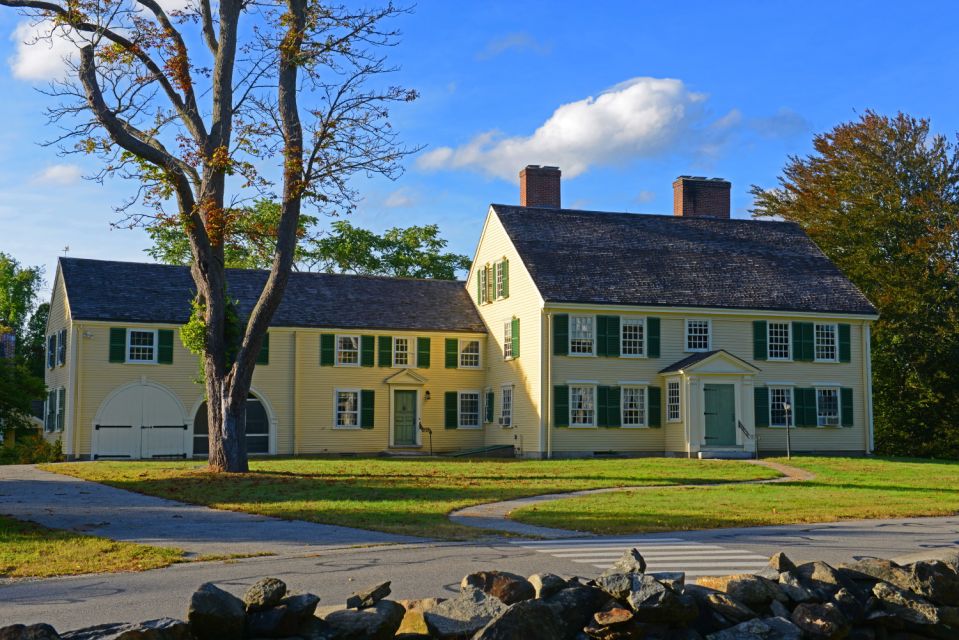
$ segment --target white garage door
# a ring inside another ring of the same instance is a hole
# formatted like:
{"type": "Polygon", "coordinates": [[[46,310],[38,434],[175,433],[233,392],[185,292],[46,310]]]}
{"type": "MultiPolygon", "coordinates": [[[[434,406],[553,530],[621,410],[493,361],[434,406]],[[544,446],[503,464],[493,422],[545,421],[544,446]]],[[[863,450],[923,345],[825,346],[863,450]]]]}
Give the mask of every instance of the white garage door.
{"type": "Polygon", "coordinates": [[[94,454],[96,458],[130,458],[185,457],[189,435],[180,404],[170,392],[158,386],[142,384],[126,388],[111,398],[98,414],[97,422],[94,426],[94,454]]]}

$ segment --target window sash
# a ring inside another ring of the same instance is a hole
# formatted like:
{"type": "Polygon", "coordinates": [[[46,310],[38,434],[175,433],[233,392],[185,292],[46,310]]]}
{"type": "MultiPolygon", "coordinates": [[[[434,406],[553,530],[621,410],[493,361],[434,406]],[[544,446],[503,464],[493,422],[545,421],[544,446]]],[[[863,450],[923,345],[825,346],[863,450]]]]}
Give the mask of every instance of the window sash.
{"type": "Polygon", "coordinates": [[[685,323],[686,347],[686,352],[700,352],[709,350],[711,341],[711,324],[709,320],[694,320],[687,319],[685,323]]]}
{"type": "Polygon", "coordinates": [[[335,420],[334,424],[336,428],[359,428],[360,424],[360,392],[357,390],[337,390],[335,400],[335,420]]]}
{"type": "Polygon", "coordinates": [[[132,363],[156,363],[157,359],[157,334],[156,330],[131,329],[127,333],[127,343],[126,348],[127,362],[132,363]]]}
{"type": "Polygon", "coordinates": [[[360,366],[360,339],[359,335],[336,335],[336,364],[339,366],[360,366]]]}
{"type": "Polygon", "coordinates": [[[814,360],[820,362],[834,362],[838,361],[838,330],[836,324],[821,324],[817,323],[814,327],[814,360]]]}
{"type": "Polygon", "coordinates": [[[478,340],[461,340],[459,343],[459,368],[475,369],[480,368],[480,344],[478,340]]]}
{"type": "Polygon", "coordinates": [[[816,388],[816,399],[817,425],[821,427],[828,426],[839,426],[841,413],[840,400],[840,389],[832,387],[830,388],[816,388]]]}
{"type": "Polygon", "coordinates": [[[595,426],[595,387],[591,386],[583,386],[573,385],[569,387],[569,422],[570,426],[595,426]]]}
{"type": "Polygon", "coordinates": [[[620,354],[624,357],[645,357],[645,319],[623,318],[621,321],[621,339],[620,354]]]}
{"type": "Polygon", "coordinates": [[[407,337],[394,337],[393,344],[393,366],[402,367],[408,367],[412,365],[410,354],[410,339],[407,337]]]}
{"type": "Polygon", "coordinates": [[[680,393],[680,386],[678,381],[669,381],[667,384],[667,421],[672,422],[676,422],[681,420],[680,393]]]}
{"type": "Polygon", "coordinates": [[[504,358],[508,359],[512,357],[512,320],[507,320],[504,324],[504,358]]]}
{"type": "Polygon", "coordinates": [[[636,387],[624,386],[621,390],[621,422],[623,427],[643,427],[647,426],[646,412],[647,410],[646,393],[646,387],[636,387]]]}
{"type": "Polygon", "coordinates": [[[570,316],[569,321],[569,346],[568,351],[570,355],[593,355],[595,346],[595,318],[592,316],[570,316]]]}
{"type": "Polygon", "coordinates": [[[769,322],[767,325],[767,360],[792,360],[792,323],[788,322],[769,322]]]}
{"type": "Polygon", "coordinates": [[[769,427],[787,427],[787,413],[789,417],[789,427],[795,427],[795,405],[792,387],[769,387],[769,427]],[[791,409],[787,412],[784,406],[787,401],[791,409]]]}
{"type": "Polygon", "coordinates": [[[504,385],[501,389],[501,411],[500,424],[503,426],[511,426],[513,386],[511,385],[504,385]]]}
{"type": "Polygon", "coordinates": [[[466,392],[459,392],[458,401],[458,426],[461,428],[480,428],[480,412],[481,408],[480,399],[480,393],[477,391],[470,391],[466,392]]]}
{"type": "Polygon", "coordinates": [[[495,293],[496,299],[502,299],[504,292],[504,284],[503,261],[498,261],[495,265],[494,269],[495,273],[495,293]]]}

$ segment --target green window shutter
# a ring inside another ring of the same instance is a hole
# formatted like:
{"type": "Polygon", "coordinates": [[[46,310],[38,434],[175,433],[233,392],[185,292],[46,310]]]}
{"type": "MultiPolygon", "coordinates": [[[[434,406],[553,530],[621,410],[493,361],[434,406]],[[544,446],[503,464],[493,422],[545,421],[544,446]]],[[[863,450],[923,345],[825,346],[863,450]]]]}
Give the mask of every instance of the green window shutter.
{"type": "Polygon", "coordinates": [[[795,427],[803,426],[806,418],[806,398],[805,389],[799,388],[794,388],[793,393],[793,406],[789,416],[790,424],[795,427]]]}
{"type": "Polygon", "coordinates": [[[362,390],[360,393],[360,427],[364,429],[371,429],[374,427],[375,405],[375,392],[372,390],[362,390]]]}
{"type": "Polygon", "coordinates": [[[504,298],[509,298],[509,261],[505,257],[502,262],[501,270],[502,272],[503,286],[502,293],[504,298]]]}
{"type": "Polygon", "coordinates": [[[320,339],[320,366],[333,366],[335,362],[335,334],[321,334],[320,339]]]}
{"type": "Polygon", "coordinates": [[[114,327],[110,329],[109,352],[109,362],[114,363],[123,363],[126,359],[126,338],[127,332],[125,328],[114,327]]]}
{"type": "Polygon", "coordinates": [[[854,422],[853,388],[844,388],[840,389],[841,419],[841,426],[846,427],[852,427],[854,422]]]}
{"type": "Polygon", "coordinates": [[[798,361],[803,361],[802,340],[802,327],[803,323],[799,322],[792,322],[792,350],[793,360],[798,361]]]}
{"type": "Polygon", "coordinates": [[[794,322],[792,326],[793,334],[793,354],[794,360],[801,361],[814,361],[814,323],[794,322]]]}
{"type": "Polygon", "coordinates": [[[173,364],[173,340],[174,334],[173,330],[158,330],[158,355],[157,360],[159,364],[173,364]]]}
{"type": "Polygon", "coordinates": [[[455,391],[449,391],[444,393],[445,403],[445,429],[456,429],[458,426],[458,393],[455,391]]]}
{"type": "Polygon", "coordinates": [[[445,368],[452,369],[458,368],[458,340],[454,338],[447,338],[445,341],[445,368]]]}
{"type": "Polygon", "coordinates": [[[753,359],[759,361],[767,359],[767,322],[762,320],[753,321],[753,343],[754,350],[753,359]]]}
{"type": "Polygon", "coordinates": [[[57,393],[58,398],[57,405],[58,409],[56,417],[56,428],[61,431],[64,429],[66,396],[66,390],[62,386],[57,393]]]}
{"type": "Polygon", "coordinates": [[[269,365],[269,354],[270,334],[268,333],[264,335],[262,344],[256,360],[257,365],[269,365]]]}
{"type": "Polygon", "coordinates": [[[569,387],[565,385],[555,385],[553,392],[553,422],[555,427],[569,427],[569,387]]]}
{"type": "Polygon", "coordinates": [[[839,355],[839,361],[843,363],[847,363],[851,361],[851,332],[849,324],[838,324],[838,331],[839,355]]]}
{"type": "Polygon", "coordinates": [[[417,337],[417,367],[420,368],[426,369],[430,368],[431,339],[428,337],[417,337]]]}
{"type": "Polygon", "coordinates": [[[595,422],[598,427],[605,427],[609,426],[608,417],[608,397],[609,387],[605,386],[596,386],[595,409],[595,422]]]}
{"type": "Polygon", "coordinates": [[[491,390],[486,392],[485,396],[486,400],[485,405],[485,423],[492,423],[494,414],[494,392],[491,390]]]}
{"type": "Polygon", "coordinates": [[[620,316],[607,316],[607,322],[606,353],[608,357],[619,357],[620,353],[620,316]]]}
{"type": "Polygon", "coordinates": [[[646,340],[647,356],[651,358],[660,358],[660,319],[655,317],[650,317],[646,319],[646,340]]]}
{"type": "Polygon", "coordinates": [[[816,427],[818,422],[817,417],[816,392],[814,388],[795,389],[796,398],[801,398],[800,410],[795,411],[796,426],[801,427],[816,427]]]}
{"type": "Polygon", "coordinates": [[[621,427],[621,389],[617,386],[609,386],[607,393],[607,425],[610,427],[621,427]]]}
{"type": "Polygon", "coordinates": [[[392,348],[392,336],[378,336],[379,348],[379,367],[391,367],[393,363],[392,359],[393,355],[392,348]]]}
{"type": "Polygon", "coordinates": [[[754,400],[755,422],[756,427],[769,427],[769,389],[765,387],[756,387],[754,390],[754,400]]]}
{"type": "Polygon", "coordinates": [[[360,362],[362,367],[373,367],[375,363],[375,336],[363,335],[360,338],[360,362]]]}
{"type": "Polygon", "coordinates": [[[662,423],[661,387],[647,387],[648,395],[648,422],[650,427],[661,427],[662,423]]]}
{"type": "Polygon", "coordinates": [[[520,320],[514,317],[511,321],[511,341],[512,357],[517,359],[520,355],[520,320]]]}
{"type": "Polygon", "coordinates": [[[595,327],[596,325],[595,346],[595,351],[597,356],[603,357],[607,356],[607,336],[608,316],[600,315],[596,317],[595,327]]]}
{"type": "Polygon", "coordinates": [[[553,355],[568,355],[569,339],[569,316],[566,314],[556,314],[553,318],[553,355]]]}

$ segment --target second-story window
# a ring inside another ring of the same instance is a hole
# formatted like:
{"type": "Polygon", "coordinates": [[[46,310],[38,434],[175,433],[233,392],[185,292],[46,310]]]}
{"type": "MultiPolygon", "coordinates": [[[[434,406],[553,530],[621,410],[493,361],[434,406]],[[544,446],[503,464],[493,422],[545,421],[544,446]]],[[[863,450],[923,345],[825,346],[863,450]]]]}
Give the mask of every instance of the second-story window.
{"type": "Polygon", "coordinates": [[[767,358],[770,360],[787,360],[791,359],[791,323],[787,322],[769,322],[767,325],[767,358]]]}
{"type": "Polygon", "coordinates": [[[394,337],[393,346],[393,365],[399,367],[406,367],[410,366],[411,362],[408,337],[394,337]]]}
{"type": "Polygon", "coordinates": [[[686,332],[686,351],[691,352],[697,352],[708,351],[710,348],[710,320],[687,319],[685,322],[686,332]]]}
{"type": "Polygon", "coordinates": [[[569,354],[592,355],[594,352],[594,318],[591,316],[571,316],[569,322],[570,322],[569,337],[569,354]]]}
{"type": "Polygon", "coordinates": [[[815,347],[815,361],[826,362],[835,362],[838,360],[837,337],[837,325],[833,324],[820,324],[816,323],[814,329],[815,347]]]}
{"type": "Polygon", "coordinates": [[[504,359],[508,359],[512,358],[512,321],[506,321],[504,324],[504,359]]]}
{"type": "Polygon", "coordinates": [[[627,357],[640,357],[645,355],[645,321],[641,318],[630,318],[624,317],[621,321],[621,355],[627,357]]]}
{"type": "Polygon", "coordinates": [[[477,340],[461,340],[459,343],[459,368],[469,368],[474,369],[480,367],[480,342],[477,340]]]}
{"type": "Polygon", "coordinates": [[[151,363],[156,362],[157,358],[156,342],[157,338],[156,331],[150,330],[142,330],[130,329],[127,335],[127,362],[151,363]]]}
{"type": "Polygon", "coordinates": [[[340,335],[336,337],[336,364],[342,366],[359,366],[360,360],[360,354],[359,349],[360,343],[360,339],[358,335],[340,335]]]}

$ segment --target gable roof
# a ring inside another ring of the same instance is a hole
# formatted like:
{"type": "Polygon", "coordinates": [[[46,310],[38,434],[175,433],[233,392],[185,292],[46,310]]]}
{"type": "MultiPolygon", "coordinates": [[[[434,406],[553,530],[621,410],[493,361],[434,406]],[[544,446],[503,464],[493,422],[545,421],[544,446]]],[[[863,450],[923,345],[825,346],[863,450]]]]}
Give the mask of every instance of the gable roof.
{"type": "MultiPolygon", "coordinates": [[[[486,333],[486,329],[462,283],[458,281],[396,278],[371,276],[293,272],[271,327],[298,327],[413,330],[486,333]]],[[[188,267],[60,257],[59,268],[63,277],[72,315],[75,320],[89,320],[181,324],[188,320],[195,287],[188,267]]],[[[227,275],[229,295],[238,300],[241,318],[249,315],[268,276],[267,270],[229,269],[227,275]]]]}
{"type": "Polygon", "coordinates": [[[494,204],[493,208],[546,302],[716,308],[875,315],[877,310],[808,237],[797,224],[786,222],[706,218],[534,208],[494,204]]]}
{"type": "Polygon", "coordinates": [[[760,371],[759,368],[723,349],[717,349],[704,352],[699,352],[682,359],[660,370],[659,374],[665,374],[679,372],[717,356],[721,355],[731,360],[746,369],[754,371],[760,371]]]}

